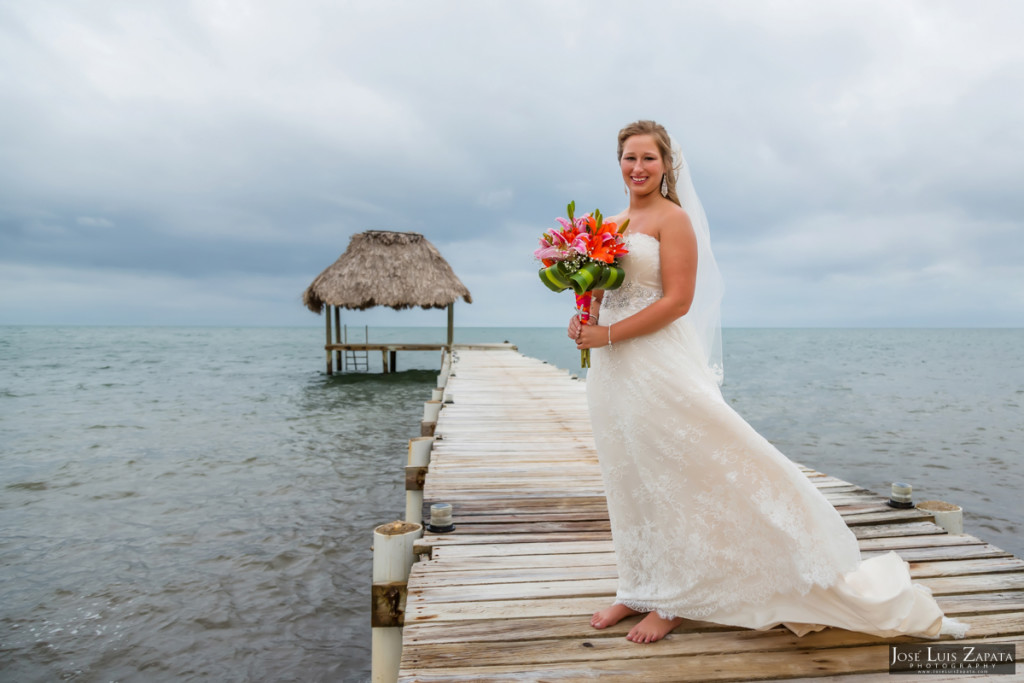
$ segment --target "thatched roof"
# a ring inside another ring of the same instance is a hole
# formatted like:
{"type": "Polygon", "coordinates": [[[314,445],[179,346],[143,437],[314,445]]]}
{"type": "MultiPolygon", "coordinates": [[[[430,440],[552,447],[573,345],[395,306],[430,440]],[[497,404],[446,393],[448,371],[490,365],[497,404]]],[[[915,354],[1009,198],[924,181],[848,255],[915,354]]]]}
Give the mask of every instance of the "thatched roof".
{"type": "Polygon", "coordinates": [[[375,306],[387,306],[399,310],[413,307],[444,308],[461,297],[468,303],[473,303],[469,292],[434,246],[419,233],[374,230],[353,235],[345,252],[330,266],[314,279],[303,295],[303,302],[312,311],[319,314],[325,304],[361,311],[375,306]]]}

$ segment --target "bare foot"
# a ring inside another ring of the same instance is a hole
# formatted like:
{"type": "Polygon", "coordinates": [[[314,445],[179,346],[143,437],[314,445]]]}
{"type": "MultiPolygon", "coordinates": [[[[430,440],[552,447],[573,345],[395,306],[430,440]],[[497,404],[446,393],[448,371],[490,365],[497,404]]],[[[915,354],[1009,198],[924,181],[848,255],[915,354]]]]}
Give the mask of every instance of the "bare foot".
{"type": "Polygon", "coordinates": [[[661,639],[681,623],[684,620],[680,617],[672,619],[663,619],[655,612],[651,612],[646,617],[633,627],[627,635],[626,639],[636,643],[652,643],[661,639]]]}
{"type": "Polygon", "coordinates": [[[593,614],[590,625],[597,629],[603,629],[614,625],[623,619],[629,616],[640,614],[641,613],[621,604],[615,604],[593,614]]]}

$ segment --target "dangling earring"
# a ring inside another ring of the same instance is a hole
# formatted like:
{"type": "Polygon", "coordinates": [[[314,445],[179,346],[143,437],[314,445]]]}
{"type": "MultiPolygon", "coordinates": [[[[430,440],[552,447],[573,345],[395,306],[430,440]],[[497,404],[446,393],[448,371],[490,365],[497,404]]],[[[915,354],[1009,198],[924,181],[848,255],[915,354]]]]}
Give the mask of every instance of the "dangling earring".
{"type": "Polygon", "coordinates": [[[624,192],[627,197],[629,194],[629,190],[628,186],[624,184],[624,192]]]}
{"type": "Polygon", "coordinates": [[[667,174],[663,174],[663,177],[661,185],[661,193],[663,197],[667,197],[668,191],[667,174]]]}

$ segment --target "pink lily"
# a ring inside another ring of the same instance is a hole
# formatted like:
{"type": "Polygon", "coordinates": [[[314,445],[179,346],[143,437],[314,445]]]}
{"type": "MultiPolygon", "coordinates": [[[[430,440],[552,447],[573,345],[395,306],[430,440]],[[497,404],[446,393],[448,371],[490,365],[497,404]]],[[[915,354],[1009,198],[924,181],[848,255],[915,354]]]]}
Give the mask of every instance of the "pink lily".
{"type": "Polygon", "coordinates": [[[535,250],[534,255],[537,259],[543,260],[547,259],[556,260],[562,260],[565,256],[566,248],[559,246],[551,245],[535,250]]]}
{"type": "Polygon", "coordinates": [[[577,218],[571,222],[564,218],[559,217],[555,220],[562,225],[567,230],[571,233],[585,229],[586,223],[586,217],[577,218]]]}

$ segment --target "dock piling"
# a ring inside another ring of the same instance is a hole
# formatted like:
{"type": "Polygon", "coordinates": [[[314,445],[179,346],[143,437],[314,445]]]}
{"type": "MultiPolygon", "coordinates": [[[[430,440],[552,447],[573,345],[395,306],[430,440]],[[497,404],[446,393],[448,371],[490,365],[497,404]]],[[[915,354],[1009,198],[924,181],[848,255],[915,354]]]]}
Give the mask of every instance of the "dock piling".
{"type": "Polygon", "coordinates": [[[406,502],[405,521],[415,523],[422,523],[423,483],[426,471],[429,465],[431,449],[435,439],[431,436],[424,437],[422,436],[409,440],[408,457],[406,471],[406,502]]]}
{"type": "Polygon", "coordinates": [[[918,509],[932,514],[937,525],[941,527],[950,535],[964,535],[963,518],[963,511],[962,507],[954,504],[933,500],[929,500],[916,504],[918,509]]]}
{"type": "Polygon", "coordinates": [[[373,683],[393,683],[397,681],[402,647],[402,630],[407,597],[407,582],[414,559],[413,544],[422,534],[422,525],[399,521],[379,526],[374,529],[372,602],[371,623],[371,674],[373,683]]]}

